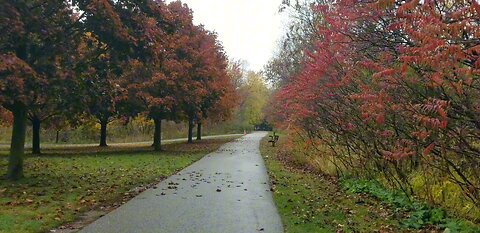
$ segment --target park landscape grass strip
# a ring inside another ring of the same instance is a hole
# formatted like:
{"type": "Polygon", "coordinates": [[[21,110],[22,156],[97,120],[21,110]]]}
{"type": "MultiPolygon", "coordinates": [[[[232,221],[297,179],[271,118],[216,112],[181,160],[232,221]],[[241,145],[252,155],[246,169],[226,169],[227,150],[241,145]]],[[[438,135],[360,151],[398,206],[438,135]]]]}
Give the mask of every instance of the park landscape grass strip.
{"type": "Polygon", "coordinates": [[[376,200],[359,195],[351,195],[344,192],[337,185],[335,181],[329,177],[317,175],[303,170],[299,170],[291,166],[280,158],[279,154],[282,143],[282,137],[278,147],[271,147],[265,139],[262,141],[261,148],[262,155],[264,156],[274,191],[273,196],[282,219],[286,233],[314,232],[373,232],[377,231],[390,232],[402,231],[399,226],[399,223],[393,214],[389,209],[385,208],[376,200]]]}
{"type": "Polygon", "coordinates": [[[430,208],[426,205],[421,203],[408,201],[396,192],[391,192],[371,181],[364,181],[356,179],[346,179],[339,181],[327,176],[320,175],[308,170],[301,170],[294,166],[283,156],[282,143],[286,139],[280,140],[279,147],[272,147],[265,138],[261,144],[261,151],[267,166],[274,191],[273,195],[284,225],[285,231],[290,233],[299,232],[396,232],[480,232],[479,227],[467,221],[449,218],[444,211],[434,208],[430,208]]]}
{"type": "MultiPolygon", "coordinates": [[[[91,210],[110,210],[124,203],[152,185],[188,166],[232,139],[232,138],[204,140],[193,144],[179,143],[165,145],[165,152],[153,152],[150,148],[136,149],[131,150],[111,151],[103,153],[67,154],[69,155],[53,154],[29,158],[26,161],[26,178],[16,183],[0,179],[0,232],[4,233],[11,232],[27,233],[44,232],[77,219],[85,212],[91,210]]],[[[7,159],[0,159],[0,170],[5,170],[7,165],[7,159]]]]}

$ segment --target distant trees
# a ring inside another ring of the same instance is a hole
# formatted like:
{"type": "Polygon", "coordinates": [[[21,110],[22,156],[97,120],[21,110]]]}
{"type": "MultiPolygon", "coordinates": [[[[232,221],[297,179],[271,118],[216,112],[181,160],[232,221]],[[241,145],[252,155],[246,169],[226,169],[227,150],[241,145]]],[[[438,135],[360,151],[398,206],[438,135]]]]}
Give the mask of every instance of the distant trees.
{"type": "Polygon", "coordinates": [[[247,72],[245,81],[244,85],[240,88],[239,93],[243,96],[241,105],[243,109],[243,117],[246,122],[250,125],[254,126],[260,124],[264,121],[264,109],[266,106],[268,98],[270,94],[268,89],[263,78],[262,74],[251,71],[247,72]]]}
{"type": "Polygon", "coordinates": [[[232,107],[223,107],[228,110],[223,114],[214,113],[215,118],[219,116],[228,116],[233,115],[234,119],[231,120],[231,124],[242,130],[254,130],[255,126],[262,124],[263,122],[267,120],[265,113],[268,108],[268,101],[272,96],[272,89],[267,83],[266,73],[249,70],[247,65],[244,61],[238,60],[229,61],[227,68],[227,73],[230,78],[229,82],[233,84],[228,86],[235,90],[233,95],[226,95],[232,100],[228,100],[225,96],[211,111],[215,112],[222,110],[216,107],[225,104],[229,106],[235,106],[232,112],[232,107]]]}
{"type": "Polygon", "coordinates": [[[229,108],[234,107],[228,103],[236,93],[230,77],[226,71],[228,62],[221,45],[218,41],[216,34],[209,32],[201,26],[194,26],[191,31],[186,32],[185,40],[188,45],[176,52],[177,59],[182,62],[183,66],[189,67],[183,69],[178,77],[180,81],[176,82],[177,96],[178,104],[180,113],[179,117],[188,120],[188,142],[193,143],[193,129],[197,123],[197,138],[201,140],[201,121],[207,118],[211,112],[211,109],[216,108],[216,113],[222,113],[221,107],[225,107],[229,108]]]}
{"type": "Polygon", "coordinates": [[[0,104],[13,115],[13,126],[12,141],[7,177],[15,181],[23,176],[23,165],[26,122],[28,116],[34,129],[33,152],[40,153],[39,129],[42,121],[58,115],[73,117],[85,113],[95,117],[101,126],[100,146],[107,146],[107,125],[112,119],[120,116],[133,117],[142,112],[155,121],[154,150],[161,150],[161,122],[166,119],[177,120],[187,119],[198,124],[207,117],[225,118],[235,103],[235,89],[226,71],[227,60],[222,47],[214,34],[199,26],[193,25],[191,10],[179,1],[167,4],[162,1],[102,1],[85,0],[63,1],[7,1],[0,3],[0,27],[3,33],[0,37],[0,104]]]}

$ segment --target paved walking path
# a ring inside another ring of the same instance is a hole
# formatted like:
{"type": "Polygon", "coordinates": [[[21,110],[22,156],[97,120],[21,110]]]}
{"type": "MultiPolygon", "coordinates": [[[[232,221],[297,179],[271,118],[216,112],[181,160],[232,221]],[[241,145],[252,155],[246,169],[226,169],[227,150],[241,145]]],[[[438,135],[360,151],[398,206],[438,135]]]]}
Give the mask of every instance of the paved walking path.
{"type": "Polygon", "coordinates": [[[89,232],[116,233],[129,232],[127,233],[139,232],[184,233],[188,232],[203,233],[228,233],[283,232],[282,224],[271,195],[266,170],[259,151],[259,141],[267,134],[263,132],[257,132],[245,136],[223,146],[217,151],[212,153],[175,175],[158,184],[155,188],[148,190],[85,228],[80,232],[85,233],[89,232]]]}

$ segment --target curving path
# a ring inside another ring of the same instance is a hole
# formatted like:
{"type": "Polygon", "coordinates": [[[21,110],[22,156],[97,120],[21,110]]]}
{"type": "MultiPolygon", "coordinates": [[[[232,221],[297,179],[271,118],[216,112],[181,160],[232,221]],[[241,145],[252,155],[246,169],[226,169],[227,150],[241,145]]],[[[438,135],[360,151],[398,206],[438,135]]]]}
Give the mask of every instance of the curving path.
{"type": "Polygon", "coordinates": [[[130,233],[140,232],[184,233],[188,232],[203,233],[226,233],[283,232],[282,224],[271,195],[266,169],[259,151],[260,140],[267,134],[263,132],[257,132],[245,136],[223,146],[217,151],[212,153],[173,176],[165,180],[152,189],[148,190],[80,231],[84,233],[90,232],[117,233],[126,232],[130,233]]]}

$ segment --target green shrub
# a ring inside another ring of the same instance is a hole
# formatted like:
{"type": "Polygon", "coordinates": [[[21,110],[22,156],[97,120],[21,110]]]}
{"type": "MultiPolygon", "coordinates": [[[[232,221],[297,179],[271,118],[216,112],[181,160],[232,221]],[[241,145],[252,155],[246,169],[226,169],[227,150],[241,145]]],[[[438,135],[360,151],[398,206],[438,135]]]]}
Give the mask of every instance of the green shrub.
{"type": "Polygon", "coordinates": [[[390,191],[383,187],[379,182],[370,180],[346,179],[341,179],[342,187],[347,191],[353,193],[361,193],[369,195],[379,199],[384,203],[390,206],[394,212],[402,214],[406,217],[401,221],[401,225],[406,228],[420,229],[429,226],[434,226],[440,229],[451,232],[480,232],[480,227],[476,226],[468,221],[449,218],[443,209],[431,207],[424,203],[409,199],[403,192],[398,192],[390,191]]]}

